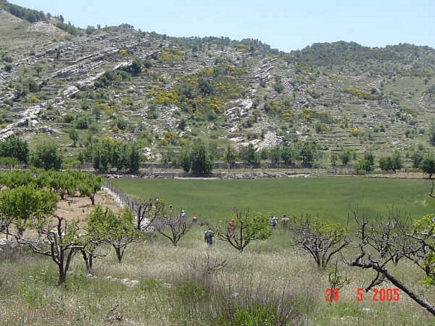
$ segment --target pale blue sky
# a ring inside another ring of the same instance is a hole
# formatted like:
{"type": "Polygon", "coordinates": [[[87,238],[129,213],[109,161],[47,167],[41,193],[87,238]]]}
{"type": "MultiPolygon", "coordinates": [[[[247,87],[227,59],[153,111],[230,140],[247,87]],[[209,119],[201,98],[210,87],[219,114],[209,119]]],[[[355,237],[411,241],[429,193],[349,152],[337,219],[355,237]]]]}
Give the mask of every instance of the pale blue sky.
{"type": "Polygon", "coordinates": [[[365,46],[376,47],[406,43],[435,47],[435,0],[363,0],[263,0],[121,0],[9,0],[9,2],[54,15],[63,15],[64,19],[78,27],[116,25],[127,23],[138,29],[149,32],[153,31],[171,36],[224,36],[237,40],[248,38],[258,39],[282,51],[297,50],[318,42],[353,41],[365,46]]]}

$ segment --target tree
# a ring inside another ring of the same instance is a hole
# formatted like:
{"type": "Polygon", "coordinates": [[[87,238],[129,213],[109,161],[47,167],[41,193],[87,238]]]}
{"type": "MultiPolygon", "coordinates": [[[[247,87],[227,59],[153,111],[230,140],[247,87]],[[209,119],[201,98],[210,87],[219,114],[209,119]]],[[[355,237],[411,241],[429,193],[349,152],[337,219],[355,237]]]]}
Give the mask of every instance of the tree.
{"type": "Polygon", "coordinates": [[[103,171],[107,171],[112,168],[116,168],[118,171],[126,169],[133,173],[139,172],[141,160],[143,159],[136,142],[130,144],[124,143],[106,136],[100,144],[92,149],[93,162],[93,166],[96,170],[103,171]]]}
{"type": "Polygon", "coordinates": [[[0,185],[6,186],[9,190],[10,189],[16,188],[20,186],[25,186],[35,182],[35,178],[34,177],[30,171],[22,170],[14,170],[3,173],[0,174],[0,185]]]}
{"type": "Polygon", "coordinates": [[[397,150],[392,156],[381,158],[379,161],[379,165],[381,169],[381,170],[388,171],[392,171],[395,173],[402,168],[403,165],[402,162],[400,154],[397,150]]]}
{"type": "Polygon", "coordinates": [[[153,226],[154,220],[164,215],[165,205],[157,198],[150,198],[147,200],[141,198],[137,200],[131,200],[127,205],[135,212],[136,220],[136,225],[137,229],[143,232],[151,231],[153,226]]]}
{"type": "Polygon", "coordinates": [[[330,158],[331,164],[331,166],[335,169],[337,165],[338,157],[338,155],[334,153],[333,153],[330,158]]]}
{"type": "Polygon", "coordinates": [[[260,161],[259,155],[257,154],[253,145],[254,144],[250,144],[247,146],[243,146],[245,147],[240,148],[239,155],[240,158],[249,164],[251,164],[255,167],[259,165],[260,161]]]}
{"type": "Polygon", "coordinates": [[[394,173],[395,173],[401,169],[402,169],[403,165],[400,152],[399,151],[395,151],[395,152],[392,156],[392,169],[394,173]]]}
{"type": "Polygon", "coordinates": [[[141,73],[142,67],[140,60],[138,58],[134,58],[131,65],[129,66],[129,70],[131,71],[133,75],[137,75],[141,73]]]}
{"type": "Polygon", "coordinates": [[[207,151],[204,142],[201,140],[199,140],[194,143],[192,150],[191,167],[192,172],[196,174],[210,174],[213,169],[213,162],[211,157],[207,151]]]}
{"type": "Polygon", "coordinates": [[[128,245],[139,239],[139,233],[133,222],[134,215],[131,209],[127,208],[117,215],[111,209],[107,208],[104,211],[101,206],[97,205],[91,215],[89,216],[87,229],[89,237],[90,235],[95,243],[103,241],[111,245],[114,249],[119,263],[121,263],[125,250],[128,246],[128,245]]]}
{"type": "Polygon", "coordinates": [[[35,185],[28,185],[24,186],[21,186],[11,189],[0,191],[0,215],[4,217],[3,223],[8,227],[12,224],[17,233],[13,235],[17,238],[21,238],[28,227],[35,227],[39,221],[52,214],[56,208],[59,196],[51,192],[39,189],[37,189],[35,185]]]}
{"type": "Polygon", "coordinates": [[[317,151],[317,146],[315,142],[311,142],[307,141],[309,142],[303,142],[302,146],[300,147],[299,154],[299,158],[305,166],[310,167],[312,166],[315,160],[317,151]]]}
{"type": "Polygon", "coordinates": [[[280,147],[276,146],[270,150],[269,157],[271,161],[272,164],[277,164],[281,158],[282,156],[282,152],[280,147]]]}
{"type": "Polygon", "coordinates": [[[236,155],[236,153],[234,149],[229,145],[228,144],[227,149],[225,155],[225,162],[227,163],[228,167],[228,171],[230,170],[231,166],[231,165],[235,163],[236,155]]]}
{"type": "Polygon", "coordinates": [[[351,242],[346,238],[347,230],[338,224],[332,224],[324,222],[317,218],[314,218],[308,214],[298,217],[293,217],[289,227],[296,245],[301,249],[311,255],[319,268],[326,268],[332,257],[337,254],[351,242]]]}
{"type": "Polygon", "coordinates": [[[352,157],[352,153],[349,149],[344,149],[340,155],[340,159],[342,163],[343,166],[346,166],[350,162],[352,157]]]}
{"type": "Polygon", "coordinates": [[[44,143],[37,145],[33,154],[31,158],[31,164],[38,168],[42,168],[46,170],[54,169],[55,170],[60,170],[63,162],[63,157],[59,149],[57,144],[53,142],[44,142],[44,143]]]}
{"type": "Polygon", "coordinates": [[[430,313],[435,316],[435,307],[433,306],[404,283],[388,269],[389,265],[398,263],[403,258],[409,259],[425,273],[427,277],[425,281],[431,284],[435,284],[434,264],[435,260],[434,244],[434,237],[435,221],[434,216],[427,216],[415,223],[413,227],[396,217],[379,220],[377,225],[371,223],[365,218],[361,219],[355,214],[355,220],[358,225],[358,239],[359,255],[351,260],[347,261],[349,266],[361,268],[365,270],[375,270],[375,275],[369,285],[364,288],[365,293],[387,281],[388,281],[405,293],[413,300],[430,313]]]}
{"type": "Polygon", "coordinates": [[[69,134],[68,132],[69,137],[73,142],[73,147],[75,147],[77,142],[79,139],[79,135],[77,130],[75,129],[70,129],[69,134]]]}
{"type": "Polygon", "coordinates": [[[71,221],[71,220],[66,221],[65,219],[54,214],[51,218],[46,217],[31,226],[37,231],[40,236],[38,239],[26,238],[19,236],[17,238],[18,243],[27,245],[36,253],[51,257],[52,261],[58,266],[59,285],[65,283],[70,265],[75,254],[84,248],[84,244],[81,240],[78,224],[78,220],[71,221]]]}
{"type": "Polygon", "coordinates": [[[367,173],[373,171],[374,167],[370,160],[364,159],[362,159],[358,161],[354,168],[356,173],[358,174],[362,174],[367,173]]]}
{"type": "Polygon", "coordinates": [[[155,230],[164,237],[170,240],[174,247],[176,246],[183,236],[184,237],[191,228],[192,224],[186,217],[170,217],[160,216],[155,218],[153,224],[155,230]]]}
{"type": "Polygon", "coordinates": [[[179,165],[181,166],[183,170],[187,173],[191,170],[191,164],[192,159],[191,154],[191,150],[188,146],[184,146],[177,160],[179,165]]]}
{"type": "Polygon", "coordinates": [[[22,163],[27,164],[28,162],[29,151],[27,142],[14,135],[8,137],[2,142],[0,142],[0,156],[7,157],[12,157],[18,159],[22,163]]]}
{"type": "Polygon", "coordinates": [[[142,156],[140,152],[136,143],[134,143],[130,146],[129,153],[129,157],[128,168],[130,173],[135,173],[139,172],[141,163],[142,161],[142,156]]]}
{"type": "Polygon", "coordinates": [[[267,217],[260,213],[251,213],[248,211],[242,212],[235,208],[233,217],[236,227],[235,232],[228,228],[224,231],[220,230],[218,232],[218,238],[223,241],[227,241],[230,245],[242,253],[247,245],[253,241],[258,240],[264,240],[270,237],[272,230],[267,217]]]}
{"type": "Polygon", "coordinates": [[[42,72],[43,68],[43,66],[38,64],[38,65],[35,66],[34,69],[36,72],[38,77],[39,77],[41,72],[42,72]]]}
{"type": "Polygon", "coordinates": [[[428,174],[429,179],[431,179],[432,175],[435,173],[435,158],[431,157],[426,157],[421,160],[419,167],[422,171],[424,173],[428,174]]]}
{"type": "Polygon", "coordinates": [[[91,200],[91,204],[95,206],[95,196],[96,192],[100,190],[102,186],[102,177],[98,175],[94,175],[90,173],[79,173],[75,175],[78,181],[77,184],[77,189],[80,193],[81,196],[88,196],[91,200]]]}
{"type": "Polygon", "coordinates": [[[435,145],[435,119],[433,119],[431,123],[431,125],[429,131],[429,141],[431,145],[435,145]]]}
{"type": "Polygon", "coordinates": [[[293,149],[289,146],[284,146],[281,152],[281,156],[285,164],[288,165],[292,164],[294,159],[294,154],[293,149]]]}
{"type": "Polygon", "coordinates": [[[60,196],[61,200],[64,200],[66,194],[74,195],[76,191],[78,181],[79,181],[75,172],[68,171],[64,172],[54,171],[45,171],[47,172],[40,173],[37,178],[36,181],[39,187],[47,189],[54,192],[60,196]]]}

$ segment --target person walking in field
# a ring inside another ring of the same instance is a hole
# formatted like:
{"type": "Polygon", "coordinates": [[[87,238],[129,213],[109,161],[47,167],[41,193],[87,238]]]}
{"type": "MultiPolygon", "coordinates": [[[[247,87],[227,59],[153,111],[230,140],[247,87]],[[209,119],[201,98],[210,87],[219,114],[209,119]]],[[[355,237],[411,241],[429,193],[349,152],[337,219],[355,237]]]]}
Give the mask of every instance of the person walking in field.
{"type": "Polygon", "coordinates": [[[269,220],[270,223],[272,227],[272,229],[276,229],[277,225],[277,218],[275,216],[271,216],[269,220]]]}
{"type": "Polygon", "coordinates": [[[211,229],[207,229],[204,234],[204,239],[210,248],[213,244],[213,240],[214,234],[212,230],[211,229]]]}
{"type": "Polygon", "coordinates": [[[230,233],[234,233],[236,229],[236,227],[234,219],[232,219],[228,224],[228,232],[230,233]]]}
{"type": "Polygon", "coordinates": [[[284,214],[282,218],[281,219],[282,224],[283,228],[288,228],[289,222],[289,218],[284,214]]]}

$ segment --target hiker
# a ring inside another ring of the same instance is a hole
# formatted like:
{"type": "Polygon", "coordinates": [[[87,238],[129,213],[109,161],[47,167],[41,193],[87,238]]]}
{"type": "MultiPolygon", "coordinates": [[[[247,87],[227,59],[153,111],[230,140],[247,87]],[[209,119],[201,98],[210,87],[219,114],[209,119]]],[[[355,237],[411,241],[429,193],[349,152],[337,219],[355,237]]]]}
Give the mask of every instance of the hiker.
{"type": "Polygon", "coordinates": [[[269,220],[272,227],[272,229],[276,229],[277,225],[277,218],[275,216],[271,216],[269,220]]]}
{"type": "Polygon", "coordinates": [[[198,222],[197,221],[197,217],[195,216],[197,215],[193,216],[192,221],[194,223],[198,222]]]}
{"type": "Polygon", "coordinates": [[[284,214],[282,218],[281,219],[281,220],[283,227],[288,227],[289,222],[289,218],[284,214]]]}
{"type": "Polygon", "coordinates": [[[228,232],[230,233],[234,233],[236,229],[236,227],[234,219],[232,219],[228,224],[228,232]]]}
{"type": "Polygon", "coordinates": [[[210,248],[213,244],[213,237],[214,235],[212,231],[213,230],[207,229],[204,234],[204,239],[210,248]]]}
{"type": "Polygon", "coordinates": [[[182,209],[180,213],[180,216],[181,218],[185,218],[186,216],[185,211],[182,209]]]}
{"type": "Polygon", "coordinates": [[[169,218],[171,218],[172,220],[173,216],[173,208],[171,204],[169,207],[169,218]]]}

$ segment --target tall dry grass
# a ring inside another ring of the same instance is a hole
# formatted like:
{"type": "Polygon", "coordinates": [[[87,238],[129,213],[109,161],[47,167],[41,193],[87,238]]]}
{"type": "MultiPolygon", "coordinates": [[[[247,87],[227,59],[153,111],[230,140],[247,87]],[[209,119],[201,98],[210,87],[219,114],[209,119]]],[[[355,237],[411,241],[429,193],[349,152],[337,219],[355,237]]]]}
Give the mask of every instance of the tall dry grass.
{"type": "MultiPolygon", "coordinates": [[[[435,319],[402,293],[400,300],[396,302],[374,302],[371,294],[366,294],[362,302],[357,301],[356,289],[368,285],[374,272],[348,267],[339,262],[339,274],[349,279],[349,283],[339,290],[339,301],[330,303],[325,300],[326,290],[330,285],[328,279],[328,270],[319,270],[309,257],[299,253],[289,246],[281,248],[268,248],[265,242],[252,242],[242,255],[226,243],[217,241],[211,249],[200,239],[192,237],[181,241],[177,248],[159,238],[150,243],[136,243],[127,249],[122,264],[118,264],[114,253],[110,247],[101,247],[99,252],[107,256],[96,259],[92,275],[87,275],[81,256],[76,256],[65,286],[57,286],[56,266],[48,259],[27,252],[15,254],[0,262],[0,325],[106,325],[111,323],[122,325],[353,325],[432,325],[435,319]],[[214,266],[225,264],[223,268],[212,271],[214,266]]],[[[429,300],[435,301],[432,288],[418,282],[421,277],[414,267],[406,263],[401,263],[392,270],[401,280],[429,300]]],[[[394,286],[385,283],[385,288],[394,286]]],[[[351,254],[351,248],[346,254],[351,254]]]]}

